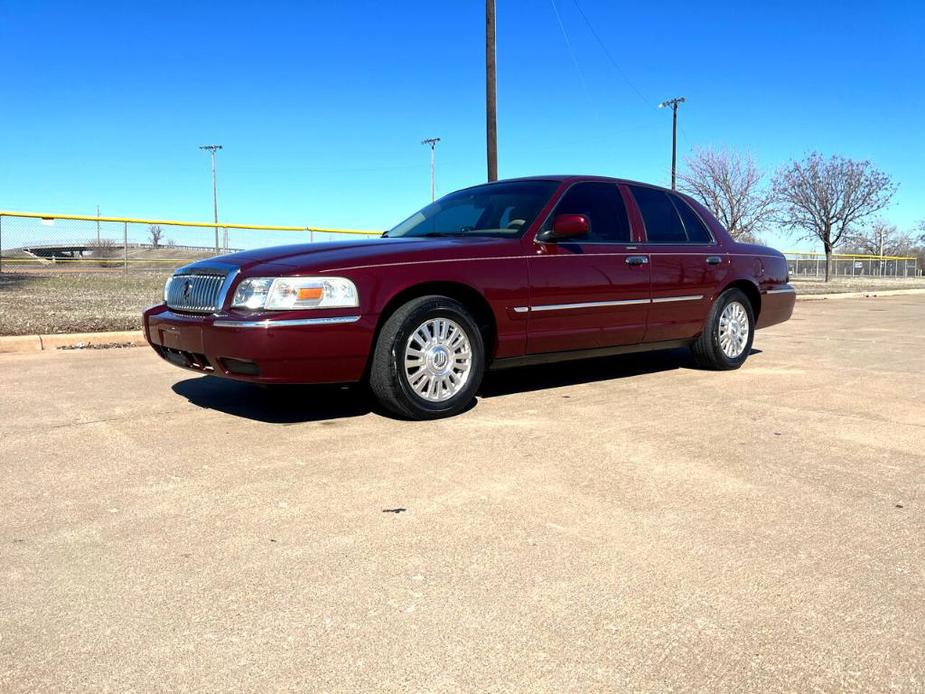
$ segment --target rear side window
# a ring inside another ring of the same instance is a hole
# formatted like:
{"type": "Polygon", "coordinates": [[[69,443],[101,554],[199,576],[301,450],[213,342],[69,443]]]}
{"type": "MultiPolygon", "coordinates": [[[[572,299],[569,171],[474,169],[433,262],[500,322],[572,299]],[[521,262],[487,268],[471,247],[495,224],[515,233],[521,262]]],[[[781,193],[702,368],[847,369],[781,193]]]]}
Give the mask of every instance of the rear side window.
{"type": "Polygon", "coordinates": [[[619,190],[615,184],[602,182],[587,182],[576,184],[568,190],[556,208],[554,213],[546,223],[546,228],[551,228],[553,217],[559,214],[581,214],[586,216],[590,223],[590,233],[576,241],[585,242],[612,243],[630,243],[631,237],[626,208],[619,190]]]}
{"type": "Polygon", "coordinates": [[[684,226],[673,203],[666,192],[656,189],[644,187],[629,186],[640,209],[646,230],[647,240],[651,243],[687,243],[688,239],[684,226]]]}
{"type": "Polygon", "coordinates": [[[688,203],[680,197],[675,195],[670,195],[672,199],[684,225],[689,243],[711,243],[712,239],[706,227],[698,215],[693,211],[688,203]]]}

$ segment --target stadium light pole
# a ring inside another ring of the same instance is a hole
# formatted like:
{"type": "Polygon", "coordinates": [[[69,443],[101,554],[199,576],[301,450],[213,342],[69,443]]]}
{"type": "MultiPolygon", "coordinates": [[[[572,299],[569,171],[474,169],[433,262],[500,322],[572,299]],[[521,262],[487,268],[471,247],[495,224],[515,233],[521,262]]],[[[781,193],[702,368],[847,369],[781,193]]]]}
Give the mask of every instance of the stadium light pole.
{"type": "Polygon", "coordinates": [[[435,199],[435,150],[436,144],[442,139],[438,137],[433,138],[428,138],[423,140],[421,144],[428,145],[430,146],[431,154],[431,187],[432,203],[435,199]]]}
{"type": "Polygon", "coordinates": [[[216,151],[223,149],[222,145],[211,144],[198,147],[202,150],[210,151],[211,158],[213,193],[214,218],[215,226],[215,243],[216,253],[220,252],[219,242],[218,219],[217,191],[216,174],[216,151]]]}
{"type": "Polygon", "coordinates": [[[678,106],[686,101],[685,97],[681,96],[663,101],[659,104],[658,108],[672,108],[673,113],[672,136],[672,152],[671,175],[671,186],[672,190],[676,189],[676,168],[677,130],[677,120],[678,106]]]}
{"type": "Polygon", "coordinates": [[[883,277],[883,266],[884,244],[884,228],[881,224],[879,231],[879,253],[880,257],[879,264],[879,276],[883,277]]]}
{"type": "Polygon", "coordinates": [[[486,0],[486,97],[486,111],[487,167],[488,181],[496,181],[498,177],[497,150],[497,114],[496,91],[496,39],[495,0],[486,0]]]}

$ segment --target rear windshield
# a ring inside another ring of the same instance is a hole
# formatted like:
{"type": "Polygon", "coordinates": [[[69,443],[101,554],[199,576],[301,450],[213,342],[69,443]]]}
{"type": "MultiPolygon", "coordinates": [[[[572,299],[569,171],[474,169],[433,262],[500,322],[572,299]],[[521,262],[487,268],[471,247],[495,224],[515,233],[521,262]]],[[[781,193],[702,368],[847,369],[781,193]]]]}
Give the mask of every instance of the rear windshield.
{"type": "Polygon", "coordinates": [[[461,236],[491,236],[518,237],[529,227],[559,185],[554,181],[520,181],[483,185],[452,193],[427,206],[386,233],[386,237],[461,236]]]}

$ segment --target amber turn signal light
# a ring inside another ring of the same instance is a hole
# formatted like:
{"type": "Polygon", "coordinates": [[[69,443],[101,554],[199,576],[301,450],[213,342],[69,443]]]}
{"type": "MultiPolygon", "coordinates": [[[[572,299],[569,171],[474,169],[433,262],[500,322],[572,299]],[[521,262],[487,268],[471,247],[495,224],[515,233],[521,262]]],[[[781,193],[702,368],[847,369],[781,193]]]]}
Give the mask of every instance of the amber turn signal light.
{"type": "Polygon", "coordinates": [[[317,300],[322,298],[323,294],[323,287],[304,287],[298,289],[298,301],[311,300],[317,300]]]}

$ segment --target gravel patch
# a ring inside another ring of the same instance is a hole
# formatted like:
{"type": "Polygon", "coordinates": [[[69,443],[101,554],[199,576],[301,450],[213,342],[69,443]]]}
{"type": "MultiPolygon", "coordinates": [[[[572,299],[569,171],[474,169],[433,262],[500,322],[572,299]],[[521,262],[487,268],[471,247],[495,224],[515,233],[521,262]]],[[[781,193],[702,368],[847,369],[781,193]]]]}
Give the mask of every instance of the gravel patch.
{"type": "Polygon", "coordinates": [[[130,330],[141,329],[141,313],[144,308],[161,301],[164,283],[172,268],[159,271],[138,271],[124,275],[120,272],[36,272],[0,273],[0,335],[23,335],[130,330]]]}
{"type": "Polygon", "coordinates": [[[815,294],[827,294],[893,290],[902,289],[916,289],[925,288],[925,277],[913,278],[852,278],[834,278],[828,282],[821,279],[807,279],[791,278],[790,284],[795,287],[798,294],[808,295],[815,294]]]}

